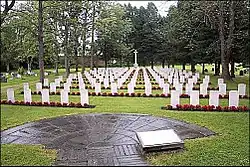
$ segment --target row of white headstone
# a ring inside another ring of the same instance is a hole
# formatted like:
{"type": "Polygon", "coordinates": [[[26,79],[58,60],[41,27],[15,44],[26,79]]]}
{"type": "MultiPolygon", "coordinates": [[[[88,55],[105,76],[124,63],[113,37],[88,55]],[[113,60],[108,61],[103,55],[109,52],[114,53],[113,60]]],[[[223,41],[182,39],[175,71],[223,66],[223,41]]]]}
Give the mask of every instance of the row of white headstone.
{"type": "MultiPolygon", "coordinates": [[[[84,89],[80,89],[80,101],[82,105],[87,104],[89,104],[89,101],[88,90],[84,89]]],[[[41,95],[42,103],[46,103],[44,102],[50,103],[50,100],[49,89],[42,89],[41,91],[41,95]]],[[[24,102],[32,102],[32,100],[31,89],[30,89],[26,87],[26,89],[24,89],[24,102]]],[[[68,90],[61,90],[60,93],[61,99],[61,103],[69,103],[68,92],[68,90]]],[[[7,100],[13,102],[14,104],[15,100],[14,93],[14,89],[12,88],[8,88],[7,91],[7,100]]]]}
{"type": "MultiPolygon", "coordinates": [[[[239,103],[239,92],[236,90],[232,90],[230,91],[229,92],[229,104],[230,108],[232,106],[238,107],[239,103]]],[[[209,105],[214,105],[215,107],[219,106],[219,91],[217,91],[211,90],[209,93],[209,105]]],[[[177,104],[180,104],[180,92],[176,90],[171,90],[171,98],[170,102],[172,107],[175,108],[177,104]]],[[[190,92],[190,104],[193,105],[199,105],[199,91],[197,90],[190,92]]]]}

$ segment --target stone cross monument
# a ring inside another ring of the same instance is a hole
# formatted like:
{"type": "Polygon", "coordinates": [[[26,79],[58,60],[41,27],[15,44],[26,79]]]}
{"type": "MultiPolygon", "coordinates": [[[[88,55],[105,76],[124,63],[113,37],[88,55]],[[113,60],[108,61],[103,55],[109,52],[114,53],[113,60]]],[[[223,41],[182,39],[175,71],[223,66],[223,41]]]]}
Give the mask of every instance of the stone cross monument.
{"type": "Polygon", "coordinates": [[[134,67],[138,67],[137,60],[137,53],[138,53],[136,49],[134,52],[135,56],[135,60],[134,67]]]}

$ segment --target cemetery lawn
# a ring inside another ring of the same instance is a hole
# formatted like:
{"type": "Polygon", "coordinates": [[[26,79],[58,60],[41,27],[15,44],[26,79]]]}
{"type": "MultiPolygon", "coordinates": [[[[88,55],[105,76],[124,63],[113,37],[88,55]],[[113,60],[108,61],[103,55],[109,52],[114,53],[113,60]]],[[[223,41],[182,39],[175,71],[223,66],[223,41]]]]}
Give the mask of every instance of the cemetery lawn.
{"type": "MultiPolygon", "coordinates": [[[[90,96],[90,104],[97,106],[93,109],[75,108],[64,108],[24,106],[5,105],[1,105],[1,131],[15,126],[45,118],[48,118],[74,114],[103,113],[134,113],[149,114],[154,116],[167,117],[188,122],[197,124],[208,128],[216,133],[216,135],[204,138],[185,140],[185,148],[183,152],[173,153],[155,153],[147,155],[147,161],[153,165],[175,165],[220,166],[224,165],[231,166],[249,165],[249,113],[217,112],[203,112],[179,111],[161,110],[160,107],[170,103],[170,98],[157,98],[127,97],[108,97],[90,96]]],[[[46,150],[40,145],[28,145],[6,144],[1,144],[1,165],[36,165],[47,166],[52,164],[56,156],[56,150],[46,150]]],[[[23,82],[29,81],[31,90],[35,90],[35,83],[39,81],[39,77],[26,77],[25,80],[14,80],[9,83],[1,83],[1,99],[6,99],[6,91],[9,86],[13,86],[15,90],[15,96],[16,100],[23,100],[23,95],[19,93],[23,88],[23,82]]],[[[226,89],[237,89],[237,83],[246,83],[247,87],[246,93],[249,95],[249,79],[247,75],[244,77],[237,77],[234,82],[229,82],[226,89]]],[[[69,96],[69,102],[79,102],[80,96],[69,96]]],[[[240,105],[247,105],[249,108],[249,99],[240,99],[240,105]]],[[[217,85],[217,77],[209,75],[213,85],[217,85]]],[[[50,101],[60,101],[60,96],[52,95],[50,101]]],[[[220,99],[220,105],[224,106],[228,105],[228,100],[224,99],[220,99]]],[[[204,105],[208,104],[208,99],[201,99],[199,104],[204,105]]],[[[32,96],[33,101],[40,101],[41,97],[37,95],[32,96]]],[[[190,100],[181,98],[181,104],[188,104],[190,100]]],[[[54,73],[48,77],[54,79],[54,73]]]]}

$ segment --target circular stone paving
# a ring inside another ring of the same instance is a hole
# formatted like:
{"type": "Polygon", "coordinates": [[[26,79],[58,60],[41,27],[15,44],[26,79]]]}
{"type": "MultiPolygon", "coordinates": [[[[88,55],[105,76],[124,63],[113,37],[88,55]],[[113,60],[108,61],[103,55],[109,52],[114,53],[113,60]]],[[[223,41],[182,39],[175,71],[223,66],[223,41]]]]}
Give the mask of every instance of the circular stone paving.
{"type": "Polygon", "coordinates": [[[174,129],[181,139],[195,138],[213,135],[214,133],[206,128],[176,120],[167,118],[154,117],[149,115],[125,114],[81,114],[79,115],[75,115],[46,119],[35,122],[29,123],[3,131],[1,133],[1,143],[4,144],[8,143],[23,144],[43,144],[48,148],[57,150],[57,158],[54,165],[68,165],[97,166],[112,166],[143,165],[143,166],[148,165],[145,161],[142,153],[139,148],[139,144],[135,132],[140,132],[144,131],[157,130],[174,129]]]}

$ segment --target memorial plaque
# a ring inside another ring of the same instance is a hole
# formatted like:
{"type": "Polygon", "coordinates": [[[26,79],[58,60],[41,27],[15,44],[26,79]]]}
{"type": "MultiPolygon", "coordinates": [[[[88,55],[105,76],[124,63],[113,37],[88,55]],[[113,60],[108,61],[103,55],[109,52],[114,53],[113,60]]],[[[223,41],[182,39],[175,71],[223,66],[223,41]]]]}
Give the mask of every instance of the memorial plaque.
{"type": "Polygon", "coordinates": [[[238,107],[239,103],[239,92],[235,90],[236,91],[233,90],[231,91],[229,91],[229,104],[230,108],[232,106],[238,107]]]}
{"type": "Polygon", "coordinates": [[[15,102],[14,93],[14,89],[12,88],[8,88],[7,91],[7,100],[12,102],[13,104],[15,102]]]}
{"type": "Polygon", "coordinates": [[[175,132],[173,129],[170,129],[166,130],[149,131],[143,132],[136,132],[136,135],[138,139],[143,151],[154,151],[171,149],[182,148],[184,147],[184,141],[180,139],[180,138],[175,132]]]}

